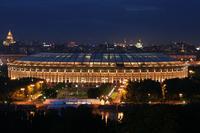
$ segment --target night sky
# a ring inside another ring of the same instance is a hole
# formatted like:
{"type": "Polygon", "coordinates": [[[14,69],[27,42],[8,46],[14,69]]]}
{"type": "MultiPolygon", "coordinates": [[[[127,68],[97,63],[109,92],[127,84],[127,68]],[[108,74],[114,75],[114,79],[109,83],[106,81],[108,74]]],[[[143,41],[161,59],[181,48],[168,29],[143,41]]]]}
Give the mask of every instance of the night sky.
{"type": "Polygon", "coordinates": [[[128,40],[137,40],[141,38],[146,42],[150,43],[176,41],[182,40],[196,44],[200,44],[200,0],[0,0],[0,39],[4,39],[9,29],[11,29],[18,40],[45,40],[66,41],[73,40],[90,42],[101,41],[123,40],[125,38],[128,40]]]}

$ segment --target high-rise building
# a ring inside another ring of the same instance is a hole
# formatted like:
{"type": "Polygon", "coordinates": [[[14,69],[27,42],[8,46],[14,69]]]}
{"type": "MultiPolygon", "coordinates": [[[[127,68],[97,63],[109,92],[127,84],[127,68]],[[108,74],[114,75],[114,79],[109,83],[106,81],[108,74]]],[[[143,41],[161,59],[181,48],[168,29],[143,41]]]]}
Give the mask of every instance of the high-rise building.
{"type": "Polygon", "coordinates": [[[12,34],[10,30],[9,31],[5,41],[3,43],[4,46],[9,46],[16,43],[16,41],[14,39],[12,34]]]}
{"type": "Polygon", "coordinates": [[[143,44],[141,40],[138,40],[138,41],[135,45],[136,48],[142,49],[143,48],[143,44]]]}
{"type": "Polygon", "coordinates": [[[180,52],[183,53],[185,52],[184,44],[182,44],[180,52]]]}

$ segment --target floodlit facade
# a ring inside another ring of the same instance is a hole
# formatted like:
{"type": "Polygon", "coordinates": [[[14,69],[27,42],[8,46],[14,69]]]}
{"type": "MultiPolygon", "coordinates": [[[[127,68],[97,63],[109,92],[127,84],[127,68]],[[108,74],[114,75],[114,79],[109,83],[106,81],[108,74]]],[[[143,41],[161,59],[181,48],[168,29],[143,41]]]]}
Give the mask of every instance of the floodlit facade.
{"type": "Polygon", "coordinates": [[[174,60],[174,59],[169,57],[169,56],[158,53],[39,53],[39,54],[27,56],[8,64],[8,74],[11,79],[16,79],[26,77],[31,77],[44,79],[48,82],[54,82],[87,83],[106,83],[123,82],[124,80],[141,81],[139,80],[149,79],[156,80],[161,82],[166,79],[177,78],[183,78],[188,76],[188,68],[186,64],[182,62],[174,60]]]}
{"type": "Polygon", "coordinates": [[[143,48],[143,44],[141,40],[139,40],[135,45],[136,48],[142,49],[143,48]]]}

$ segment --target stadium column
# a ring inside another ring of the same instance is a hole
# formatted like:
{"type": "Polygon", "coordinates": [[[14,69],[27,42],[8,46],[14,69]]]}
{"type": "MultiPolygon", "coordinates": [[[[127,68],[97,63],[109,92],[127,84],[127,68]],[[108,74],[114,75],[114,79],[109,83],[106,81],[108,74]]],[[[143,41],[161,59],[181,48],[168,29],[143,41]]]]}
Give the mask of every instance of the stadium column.
{"type": "Polygon", "coordinates": [[[56,69],[55,78],[55,82],[58,83],[60,81],[58,73],[58,69],[56,69]]]}
{"type": "Polygon", "coordinates": [[[148,79],[149,73],[149,69],[147,69],[146,72],[146,79],[148,79]]]}
{"type": "Polygon", "coordinates": [[[163,73],[164,75],[163,70],[161,67],[160,74],[160,81],[158,82],[162,82],[163,80],[163,73]]]}

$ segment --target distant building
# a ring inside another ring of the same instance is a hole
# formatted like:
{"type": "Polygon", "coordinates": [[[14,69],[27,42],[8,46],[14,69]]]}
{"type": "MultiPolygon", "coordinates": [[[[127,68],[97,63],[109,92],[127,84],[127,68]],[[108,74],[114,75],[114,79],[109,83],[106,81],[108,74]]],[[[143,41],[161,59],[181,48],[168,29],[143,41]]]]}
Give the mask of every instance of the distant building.
{"type": "Polygon", "coordinates": [[[197,60],[197,56],[196,55],[188,54],[172,54],[168,56],[170,56],[170,57],[180,61],[191,61],[189,62],[196,61],[197,60]]]}
{"type": "Polygon", "coordinates": [[[72,41],[68,43],[67,46],[73,48],[73,47],[77,47],[79,45],[74,41],[72,41]]]}
{"type": "Polygon", "coordinates": [[[141,40],[139,40],[135,45],[136,48],[142,49],[143,48],[143,44],[141,40]]]}
{"type": "Polygon", "coordinates": [[[0,65],[4,65],[2,64],[6,65],[6,64],[14,61],[19,58],[26,56],[25,54],[0,54],[0,65]]]}
{"type": "Polygon", "coordinates": [[[12,31],[9,31],[5,41],[3,43],[4,46],[9,46],[16,43],[16,41],[15,41],[11,32],[12,31]]]}
{"type": "Polygon", "coordinates": [[[184,45],[182,44],[180,52],[183,53],[185,53],[184,45]]]}
{"type": "Polygon", "coordinates": [[[123,47],[124,48],[128,46],[127,43],[127,42],[124,38],[123,42],[115,43],[114,44],[115,47],[123,47]]]}
{"type": "Polygon", "coordinates": [[[53,44],[44,42],[42,43],[43,47],[52,47],[52,45],[53,44]]]}

